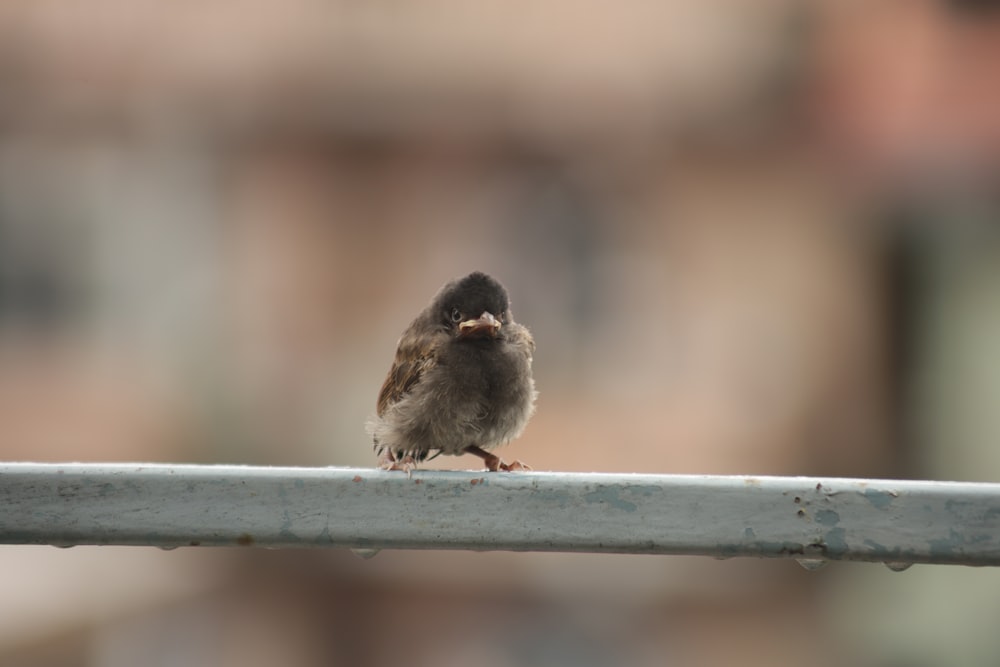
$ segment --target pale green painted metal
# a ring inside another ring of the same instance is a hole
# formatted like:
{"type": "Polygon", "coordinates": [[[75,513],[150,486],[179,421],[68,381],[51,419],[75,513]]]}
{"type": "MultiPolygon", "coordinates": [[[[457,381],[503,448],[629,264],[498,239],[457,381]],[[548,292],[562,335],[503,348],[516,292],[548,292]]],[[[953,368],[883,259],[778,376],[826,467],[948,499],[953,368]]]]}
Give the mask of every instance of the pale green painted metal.
{"type": "Polygon", "coordinates": [[[416,470],[412,475],[368,469],[116,464],[11,464],[0,464],[0,544],[82,545],[323,547],[598,552],[708,555],[980,565],[1000,565],[1000,484],[819,478],[555,473],[477,473],[416,470]]]}

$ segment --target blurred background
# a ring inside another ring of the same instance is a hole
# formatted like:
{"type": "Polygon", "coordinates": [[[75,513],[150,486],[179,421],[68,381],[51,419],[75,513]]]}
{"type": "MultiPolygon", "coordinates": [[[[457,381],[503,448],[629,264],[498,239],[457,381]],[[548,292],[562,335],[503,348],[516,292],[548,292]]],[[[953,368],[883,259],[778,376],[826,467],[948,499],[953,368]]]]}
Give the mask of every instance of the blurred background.
{"type": "MultiPolygon", "coordinates": [[[[779,0],[695,2],[293,0],[282,3],[7,0],[0,5],[0,459],[11,461],[131,461],[374,466],[364,427],[401,331],[444,281],[474,269],[489,271],[508,285],[516,317],[535,333],[539,411],[524,436],[504,451],[539,470],[901,477],[997,481],[1000,467],[1000,3],[983,0],[779,0]]],[[[897,575],[878,565],[838,564],[810,573],[790,561],[504,553],[384,552],[368,562],[342,551],[0,547],[0,665],[23,667],[174,665],[790,665],[883,667],[994,666],[1000,661],[1000,572],[922,565],[897,575]]],[[[431,467],[479,468],[476,458],[436,459],[431,467]]]]}

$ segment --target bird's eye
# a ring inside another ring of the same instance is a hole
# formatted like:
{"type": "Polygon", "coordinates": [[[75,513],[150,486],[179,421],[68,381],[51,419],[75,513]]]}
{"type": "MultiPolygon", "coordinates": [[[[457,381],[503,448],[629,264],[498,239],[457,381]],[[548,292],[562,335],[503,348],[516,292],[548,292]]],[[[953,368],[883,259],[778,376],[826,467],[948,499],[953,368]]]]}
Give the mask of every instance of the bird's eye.
{"type": "Polygon", "coordinates": [[[456,323],[462,321],[463,317],[462,313],[456,307],[451,310],[450,316],[451,320],[456,323]]]}

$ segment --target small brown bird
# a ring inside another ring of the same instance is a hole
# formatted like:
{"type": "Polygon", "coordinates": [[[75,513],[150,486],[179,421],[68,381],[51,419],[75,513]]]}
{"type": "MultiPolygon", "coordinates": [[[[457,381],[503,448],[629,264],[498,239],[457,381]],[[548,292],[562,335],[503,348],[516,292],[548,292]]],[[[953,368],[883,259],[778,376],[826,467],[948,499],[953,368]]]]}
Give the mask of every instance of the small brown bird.
{"type": "Polygon", "coordinates": [[[521,435],[534,410],[536,395],[531,369],[534,342],[528,330],[513,320],[506,289],[492,277],[476,271],[463,278],[448,282],[405,330],[398,343],[394,362],[383,384],[377,400],[377,414],[368,424],[381,469],[410,471],[432,453],[453,455],[472,454],[482,458],[490,471],[530,469],[519,461],[507,463],[488,451],[521,435]]]}

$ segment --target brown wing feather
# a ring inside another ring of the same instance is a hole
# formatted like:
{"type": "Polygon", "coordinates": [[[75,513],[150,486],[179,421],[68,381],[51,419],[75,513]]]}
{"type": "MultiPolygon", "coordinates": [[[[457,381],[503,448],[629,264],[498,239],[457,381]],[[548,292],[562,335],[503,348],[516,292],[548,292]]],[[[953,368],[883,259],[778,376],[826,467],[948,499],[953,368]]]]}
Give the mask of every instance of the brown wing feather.
{"type": "Polygon", "coordinates": [[[400,340],[393,364],[380,390],[377,403],[377,413],[380,417],[391,406],[403,398],[420,380],[424,373],[436,364],[437,350],[442,341],[440,335],[418,337],[406,333],[400,340]]]}

